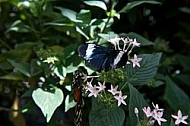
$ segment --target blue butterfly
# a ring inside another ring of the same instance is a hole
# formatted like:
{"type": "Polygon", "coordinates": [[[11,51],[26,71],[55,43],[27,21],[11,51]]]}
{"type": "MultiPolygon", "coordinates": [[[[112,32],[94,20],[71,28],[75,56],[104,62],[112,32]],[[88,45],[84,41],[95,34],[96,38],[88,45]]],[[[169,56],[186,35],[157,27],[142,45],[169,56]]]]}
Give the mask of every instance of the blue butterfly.
{"type": "Polygon", "coordinates": [[[104,70],[107,71],[111,69],[123,67],[126,64],[128,57],[127,53],[122,50],[116,50],[113,48],[108,48],[94,44],[81,44],[78,48],[78,52],[80,57],[81,55],[91,66],[100,70],[104,70]]]}

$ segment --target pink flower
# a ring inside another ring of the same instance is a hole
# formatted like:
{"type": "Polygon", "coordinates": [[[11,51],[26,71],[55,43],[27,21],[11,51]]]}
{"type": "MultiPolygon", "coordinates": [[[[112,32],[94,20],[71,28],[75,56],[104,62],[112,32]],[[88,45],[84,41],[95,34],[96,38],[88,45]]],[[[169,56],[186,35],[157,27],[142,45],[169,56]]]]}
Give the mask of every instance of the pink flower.
{"type": "Polygon", "coordinates": [[[99,89],[98,91],[100,92],[101,91],[105,89],[106,88],[105,83],[104,81],[102,85],[99,81],[98,84],[100,86],[95,87],[99,89]]]}
{"type": "Polygon", "coordinates": [[[161,122],[166,122],[167,120],[163,118],[162,119],[163,113],[163,111],[159,112],[156,112],[158,111],[154,109],[152,115],[153,118],[157,121],[160,126],[161,124],[161,122]]]}
{"type": "Polygon", "coordinates": [[[136,66],[140,67],[140,66],[139,62],[143,59],[142,58],[138,58],[136,54],[134,54],[134,59],[130,59],[133,64],[133,68],[136,66]]]}
{"type": "Polygon", "coordinates": [[[152,113],[150,107],[148,106],[147,108],[145,107],[142,109],[144,113],[145,113],[147,118],[152,116],[152,113]]]}
{"type": "Polygon", "coordinates": [[[124,101],[127,97],[127,95],[122,96],[122,92],[120,90],[119,95],[120,96],[114,96],[115,99],[118,100],[118,106],[122,105],[120,104],[123,103],[125,105],[127,105],[125,101],[124,101]]]}
{"type": "Polygon", "coordinates": [[[118,84],[114,89],[113,85],[111,85],[111,89],[107,91],[113,94],[111,95],[114,95],[119,93],[121,92],[117,91],[118,87],[118,84]]]}
{"type": "Polygon", "coordinates": [[[97,89],[96,85],[95,85],[91,87],[87,90],[91,92],[90,93],[88,96],[89,97],[93,96],[96,97],[97,97],[97,96],[99,92],[97,89]]]}
{"type": "Polygon", "coordinates": [[[187,116],[182,116],[182,114],[181,110],[178,110],[178,115],[177,116],[175,115],[171,115],[175,120],[176,118],[175,125],[181,124],[179,123],[188,124],[185,120],[189,117],[186,115],[187,116]]]}

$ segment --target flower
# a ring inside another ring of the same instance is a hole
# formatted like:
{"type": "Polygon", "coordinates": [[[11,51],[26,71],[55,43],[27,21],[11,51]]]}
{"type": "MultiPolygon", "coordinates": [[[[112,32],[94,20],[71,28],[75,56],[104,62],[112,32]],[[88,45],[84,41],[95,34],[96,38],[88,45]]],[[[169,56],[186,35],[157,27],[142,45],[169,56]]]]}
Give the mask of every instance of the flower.
{"type": "Polygon", "coordinates": [[[133,68],[136,66],[140,67],[140,66],[139,62],[143,59],[142,58],[138,58],[136,54],[134,54],[134,59],[130,59],[133,64],[133,68]]]}
{"type": "Polygon", "coordinates": [[[122,39],[120,38],[116,37],[107,41],[111,42],[110,43],[114,45],[116,51],[117,49],[118,47],[118,50],[122,50],[121,49],[119,46],[119,41],[122,39]]]}
{"type": "Polygon", "coordinates": [[[141,44],[137,42],[136,37],[131,43],[133,44],[133,48],[135,46],[139,47],[140,45],[141,44]]]}
{"type": "Polygon", "coordinates": [[[127,97],[127,95],[122,96],[122,92],[120,90],[119,95],[120,96],[114,96],[114,98],[118,100],[118,106],[122,105],[120,104],[123,103],[125,105],[127,105],[125,101],[124,101],[127,97]]]}
{"type": "Polygon", "coordinates": [[[111,86],[111,90],[108,90],[108,92],[110,92],[114,95],[119,93],[121,92],[117,91],[118,87],[118,85],[114,88],[112,84],[111,86]]]}
{"type": "Polygon", "coordinates": [[[181,110],[178,110],[178,115],[177,116],[175,115],[171,115],[175,120],[176,118],[175,125],[181,124],[179,123],[188,124],[185,120],[189,117],[186,115],[187,116],[182,116],[182,114],[181,110]]]}
{"type": "Polygon", "coordinates": [[[91,92],[90,93],[88,96],[89,97],[93,96],[96,97],[97,97],[97,96],[99,92],[97,89],[96,85],[95,85],[91,87],[87,90],[91,92]]]}
{"type": "Polygon", "coordinates": [[[99,89],[98,91],[100,92],[101,91],[105,89],[106,88],[105,83],[104,81],[102,85],[99,81],[98,84],[100,86],[95,87],[99,89]]]}
{"type": "Polygon", "coordinates": [[[59,61],[57,57],[56,59],[55,55],[54,57],[49,57],[45,60],[42,62],[47,62],[48,64],[52,63],[53,64],[56,62],[54,61],[59,61]]]}
{"type": "Polygon", "coordinates": [[[153,118],[157,121],[160,126],[161,124],[161,122],[166,122],[167,120],[163,118],[161,118],[163,115],[163,111],[159,111],[159,112],[155,109],[154,108],[152,115],[153,118]]]}
{"type": "Polygon", "coordinates": [[[153,102],[152,104],[155,109],[155,110],[159,111],[163,111],[165,109],[159,108],[158,104],[154,105],[154,103],[153,102]]]}
{"type": "Polygon", "coordinates": [[[152,116],[152,113],[150,107],[148,106],[147,108],[145,107],[142,109],[144,113],[145,113],[147,118],[152,116]]]}

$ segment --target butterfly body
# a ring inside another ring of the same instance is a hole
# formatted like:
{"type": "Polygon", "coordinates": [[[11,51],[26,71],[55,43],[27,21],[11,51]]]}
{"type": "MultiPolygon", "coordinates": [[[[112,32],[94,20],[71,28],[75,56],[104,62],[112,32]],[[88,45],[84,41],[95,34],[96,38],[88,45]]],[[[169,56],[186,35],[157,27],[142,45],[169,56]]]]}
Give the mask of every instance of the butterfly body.
{"type": "Polygon", "coordinates": [[[127,53],[126,53],[122,50],[116,50],[112,48],[108,48],[94,44],[83,44],[79,46],[78,51],[79,55],[83,57],[91,66],[101,70],[109,71],[108,70],[121,67],[125,65],[127,61],[127,53]]]}
{"type": "Polygon", "coordinates": [[[75,73],[74,71],[73,78],[73,86],[74,96],[73,96],[76,103],[75,112],[74,122],[75,126],[81,126],[82,122],[82,109],[84,106],[84,102],[82,98],[82,89],[81,80],[81,76],[79,72],[77,70],[75,73]]]}

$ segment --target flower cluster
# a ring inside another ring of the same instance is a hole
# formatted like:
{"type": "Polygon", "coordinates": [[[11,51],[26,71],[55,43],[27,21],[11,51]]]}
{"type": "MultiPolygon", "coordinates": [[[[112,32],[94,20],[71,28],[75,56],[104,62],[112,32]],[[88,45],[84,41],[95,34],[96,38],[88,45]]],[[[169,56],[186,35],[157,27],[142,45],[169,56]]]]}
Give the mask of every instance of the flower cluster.
{"type": "Polygon", "coordinates": [[[136,38],[134,39],[130,39],[129,37],[125,38],[120,38],[116,37],[107,41],[111,42],[110,43],[114,45],[116,51],[117,50],[123,50],[124,52],[128,52],[129,55],[131,53],[133,48],[136,46],[136,47],[140,47],[140,43],[137,42],[136,38]],[[119,43],[121,40],[123,43],[123,49],[120,48],[119,43]]]}
{"type": "MultiPolygon", "coordinates": [[[[137,42],[136,38],[134,39],[130,39],[129,37],[125,38],[120,38],[116,37],[107,41],[111,42],[110,43],[114,45],[116,51],[117,50],[121,50],[125,52],[126,53],[128,53],[128,55],[131,53],[133,48],[136,47],[140,47],[140,43],[137,42]],[[121,49],[119,42],[121,42],[119,41],[123,42],[123,49],[121,49]]],[[[142,58],[138,58],[136,54],[134,54],[134,59],[130,59],[130,60],[133,64],[133,68],[136,66],[140,67],[140,66],[139,62],[143,59],[142,58]]],[[[127,64],[130,64],[130,62],[127,62],[127,64]]]]}
{"type": "MultiPolygon", "coordinates": [[[[90,83],[92,82],[87,82],[86,86],[85,87],[86,91],[87,91],[91,92],[88,94],[88,97],[94,96],[96,98],[99,94],[101,91],[105,91],[106,85],[105,87],[105,82],[101,83],[102,82],[98,82],[98,85],[94,85],[94,86],[90,83]]],[[[108,93],[109,91],[118,102],[118,106],[122,105],[121,104],[121,103],[125,105],[127,105],[125,101],[124,101],[127,97],[127,95],[122,95],[122,92],[117,90],[118,89],[118,85],[114,87],[115,86],[111,85],[111,89],[108,90],[108,93]]]]}
{"type": "Polygon", "coordinates": [[[150,119],[150,125],[153,125],[155,122],[156,120],[158,124],[161,125],[161,122],[166,122],[167,120],[163,118],[162,118],[164,111],[164,109],[159,108],[158,104],[154,105],[152,102],[154,108],[151,112],[151,108],[148,106],[149,107],[145,107],[144,106],[143,111],[148,119],[149,117],[150,119]]]}
{"type": "MultiPolygon", "coordinates": [[[[162,118],[164,111],[164,109],[160,108],[159,108],[158,104],[154,105],[152,102],[152,104],[154,108],[152,111],[151,109],[148,105],[148,107],[145,107],[142,109],[146,116],[146,120],[149,119],[148,121],[148,125],[152,126],[157,121],[158,124],[161,125],[161,122],[166,122],[167,120],[163,118],[162,118]]],[[[182,123],[187,125],[188,124],[185,120],[189,117],[186,115],[187,116],[183,116],[181,110],[178,110],[178,114],[177,116],[175,115],[171,115],[175,120],[176,118],[175,123],[175,125],[180,125],[178,124],[182,123]]],[[[139,123],[142,123],[140,122],[139,121],[139,116],[138,114],[139,112],[137,108],[136,109],[135,107],[134,112],[137,118],[139,123]]]]}

